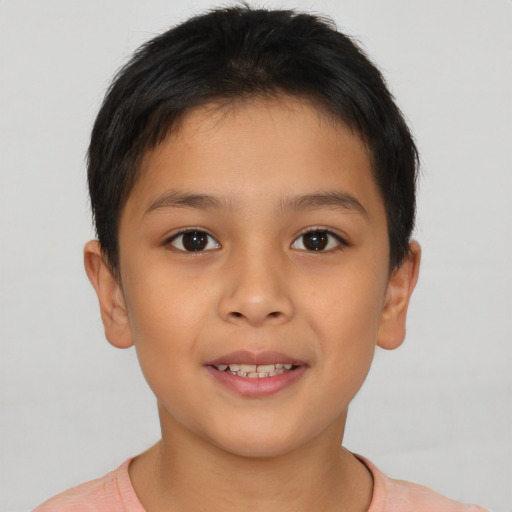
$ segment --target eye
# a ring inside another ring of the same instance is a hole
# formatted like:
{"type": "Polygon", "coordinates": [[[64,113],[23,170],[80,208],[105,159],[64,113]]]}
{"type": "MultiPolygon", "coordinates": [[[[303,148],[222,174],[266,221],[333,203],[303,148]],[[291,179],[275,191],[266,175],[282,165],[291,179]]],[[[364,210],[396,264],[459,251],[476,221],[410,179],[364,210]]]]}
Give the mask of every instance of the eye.
{"type": "Polygon", "coordinates": [[[345,241],[339,236],[325,229],[315,229],[306,232],[299,236],[293,243],[291,247],[294,249],[309,251],[328,251],[332,249],[336,249],[338,247],[347,245],[345,241]]]}
{"type": "Polygon", "coordinates": [[[169,241],[170,245],[179,250],[187,252],[200,252],[220,248],[220,245],[212,236],[205,232],[200,230],[190,230],[188,231],[178,233],[170,238],[169,241]]]}

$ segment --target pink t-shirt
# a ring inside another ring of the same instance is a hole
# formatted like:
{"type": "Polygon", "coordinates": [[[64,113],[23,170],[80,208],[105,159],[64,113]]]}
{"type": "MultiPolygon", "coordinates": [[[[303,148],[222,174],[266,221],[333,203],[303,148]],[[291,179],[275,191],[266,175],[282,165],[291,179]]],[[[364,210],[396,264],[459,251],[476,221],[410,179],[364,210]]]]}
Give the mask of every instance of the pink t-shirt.
{"type": "MultiPolygon", "coordinates": [[[[90,481],[68,490],[52,498],[33,510],[33,512],[146,512],[135,493],[128,474],[129,459],[122,464],[119,468],[98,479],[90,481]]],[[[374,482],[373,498],[368,512],[486,512],[484,508],[474,505],[466,505],[444,497],[428,488],[417,484],[389,478],[370,462],[362,457],[357,456],[371,471],[374,482]]]]}

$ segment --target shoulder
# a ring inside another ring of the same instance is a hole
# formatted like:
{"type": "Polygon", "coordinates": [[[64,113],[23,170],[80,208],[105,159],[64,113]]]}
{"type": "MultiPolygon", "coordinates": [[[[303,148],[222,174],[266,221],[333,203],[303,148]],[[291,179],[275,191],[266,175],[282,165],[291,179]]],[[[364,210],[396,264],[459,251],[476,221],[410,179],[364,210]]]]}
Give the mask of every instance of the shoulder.
{"type": "Polygon", "coordinates": [[[33,512],[138,512],[145,512],[136,496],[130,481],[128,473],[129,459],[123,463],[120,467],[104,476],[81,484],[51,498],[33,510],[33,512]]]}
{"type": "Polygon", "coordinates": [[[481,512],[487,512],[484,508],[474,505],[464,504],[446,497],[438,493],[427,487],[415,483],[392,479],[383,474],[379,469],[368,460],[358,456],[359,459],[365,464],[372,474],[374,481],[374,493],[372,502],[368,512],[481,512]]]}

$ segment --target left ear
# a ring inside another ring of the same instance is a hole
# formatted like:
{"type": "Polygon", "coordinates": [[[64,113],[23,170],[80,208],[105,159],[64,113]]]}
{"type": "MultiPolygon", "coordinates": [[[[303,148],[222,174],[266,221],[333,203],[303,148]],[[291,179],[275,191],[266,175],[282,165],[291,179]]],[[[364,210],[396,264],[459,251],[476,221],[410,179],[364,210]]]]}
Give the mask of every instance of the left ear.
{"type": "Polygon", "coordinates": [[[391,350],[400,346],[405,339],[406,331],[406,319],[407,311],[410,299],[418,279],[421,255],[421,247],[415,240],[409,243],[409,252],[402,264],[398,268],[394,270],[389,280],[384,301],[377,341],[377,345],[384,349],[391,350]]]}
{"type": "Polygon", "coordinates": [[[97,294],[100,307],[100,311],[106,338],[112,345],[118,348],[127,348],[133,345],[133,340],[126,306],[119,279],[115,277],[105,259],[100,245],[97,240],[91,240],[85,245],[84,252],[84,263],[87,274],[97,294]]]}

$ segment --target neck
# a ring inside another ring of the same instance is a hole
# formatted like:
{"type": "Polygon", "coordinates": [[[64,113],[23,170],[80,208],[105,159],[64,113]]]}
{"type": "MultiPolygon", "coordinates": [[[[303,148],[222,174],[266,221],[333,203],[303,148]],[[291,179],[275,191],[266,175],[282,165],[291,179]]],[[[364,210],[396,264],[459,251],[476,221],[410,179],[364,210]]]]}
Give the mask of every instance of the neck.
{"type": "Polygon", "coordinates": [[[368,471],[352,454],[341,447],[345,418],[342,418],[309,443],[283,454],[272,457],[245,457],[229,453],[194,434],[174,420],[162,422],[162,440],[147,451],[132,461],[129,471],[134,489],[147,512],[201,511],[224,512],[247,510],[258,512],[278,509],[282,512],[297,512],[314,510],[333,511],[346,510],[367,512],[372,496],[372,479],[368,471]]]}

